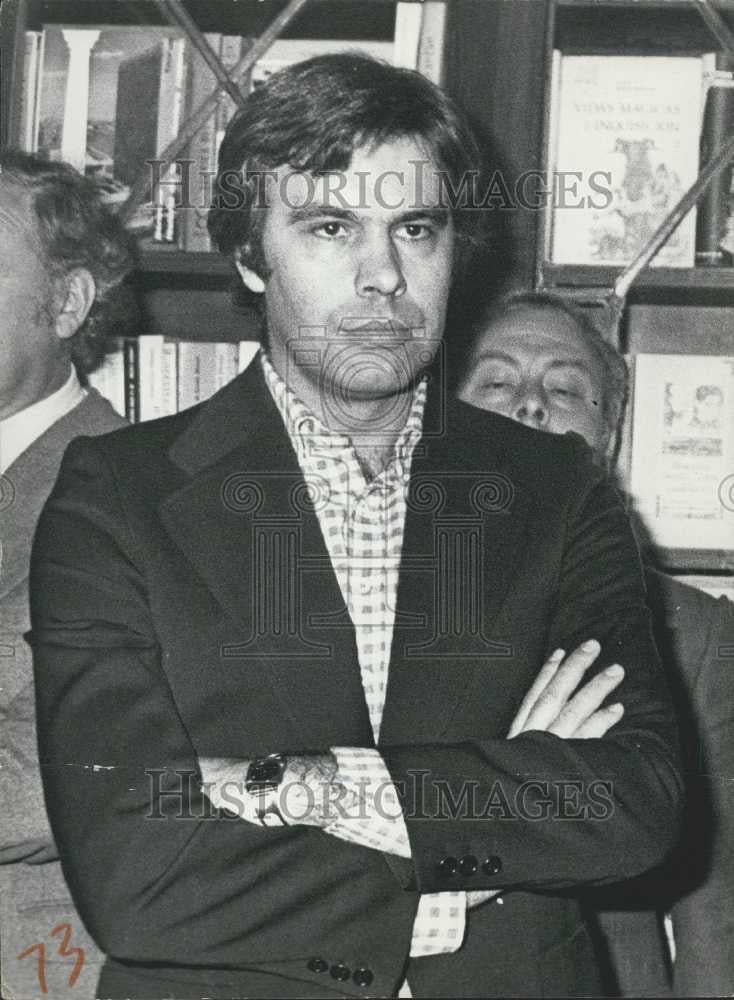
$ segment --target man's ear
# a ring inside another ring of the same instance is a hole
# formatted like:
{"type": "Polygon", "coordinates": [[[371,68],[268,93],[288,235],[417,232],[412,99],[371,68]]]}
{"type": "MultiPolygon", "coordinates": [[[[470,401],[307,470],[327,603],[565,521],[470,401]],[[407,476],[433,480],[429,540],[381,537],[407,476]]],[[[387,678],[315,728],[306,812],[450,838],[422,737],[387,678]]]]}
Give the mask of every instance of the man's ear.
{"type": "Polygon", "coordinates": [[[235,261],[236,267],[245,286],[252,292],[256,294],[262,294],[265,290],[265,283],[261,277],[253,270],[242,262],[243,254],[247,252],[247,247],[237,254],[235,261]]]}
{"type": "Polygon", "coordinates": [[[58,296],[58,305],[55,322],[57,336],[62,339],[68,339],[76,333],[84,322],[94,302],[96,294],[96,285],[92,274],[85,268],[76,268],[59,280],[57,288],[58,296]]]}

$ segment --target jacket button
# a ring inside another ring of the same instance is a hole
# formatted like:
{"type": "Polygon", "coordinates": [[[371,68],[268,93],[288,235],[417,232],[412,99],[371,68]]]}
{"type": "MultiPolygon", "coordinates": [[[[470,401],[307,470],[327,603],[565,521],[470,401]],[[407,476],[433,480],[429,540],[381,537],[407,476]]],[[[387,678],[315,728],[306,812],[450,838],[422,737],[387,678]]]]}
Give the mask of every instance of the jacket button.
{"type": "Polygon", "coordinates": [[[464,876],[470,876],[476,873],[478,866],[478,862],[476,857],[472,855],[466,855],[459,860],[459,871],[464,876]]]}
{"type": "Polygon", "coordinates": [[[345,981],[349,979],[351,975],[351,969],[342,963],[337,963],[339,964],[332,965],[330,971],[332,978],[339,981],[345,981]]]}
{"type": "Polygon", "coordinates": [[[440,877],[445,878],[450,878],[456,875],[458,870],[458,863],[456,858],[452,856],[446,856],[437,864],[437,872],[440,877]]]}
{"type": "Polygon", "coordinates": [[[374,977],[372,971],[365,967],[358,967],[353,974],[353,980],[357,986],[366,987],[370,985],[374,977]]]}
{"type": "Polygon", "coordinates": [[[307,968],[314,973],[322,973],[327,971],[329,967],[328,963],[323,958],[317,957],[311,957],[307,964],[307,968]]]}
{"type": "Polygon", "coordinates": [[[485,875],[492,876],[497,875],[502,869],[503,865],[500,857],[498,856],[492,855],[485,860],[482,865],[482,869],[485,875]]]}

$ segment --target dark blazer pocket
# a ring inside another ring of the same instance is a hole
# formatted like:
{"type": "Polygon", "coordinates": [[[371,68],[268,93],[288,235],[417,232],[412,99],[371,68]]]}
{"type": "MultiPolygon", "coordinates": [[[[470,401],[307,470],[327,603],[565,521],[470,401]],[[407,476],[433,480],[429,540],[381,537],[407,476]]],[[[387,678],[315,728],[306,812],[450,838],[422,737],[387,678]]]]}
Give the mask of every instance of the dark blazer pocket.
{"type": "Polygon", "coordinates": [[[605,996],[598,969],[598,961],[593,942],[586,925],[582,922],[568,938],[546,951],[539,959],[540,973],[544,997],[586,997],[605,996]]]}

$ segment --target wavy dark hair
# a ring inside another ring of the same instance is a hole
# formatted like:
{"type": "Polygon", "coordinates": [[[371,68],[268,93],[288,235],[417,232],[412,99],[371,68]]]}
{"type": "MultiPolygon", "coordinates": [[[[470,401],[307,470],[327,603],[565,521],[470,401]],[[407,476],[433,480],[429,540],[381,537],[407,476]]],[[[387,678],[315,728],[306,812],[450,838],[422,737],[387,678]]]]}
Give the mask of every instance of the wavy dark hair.
{"type": "MultiPolygon", "coordinates": [[[[462,183],[484,175],[482,156],[469,122],[447,94],[418,73],[396,67],[356,52],[320,56],[301,62],[275,73],[248,97],[247,102],[230,123],[219,152],[218,175],[221,193],[222,178],[239,173],[244,179],[242,194],[235,207],[220,195],[209,212],[208,225],[213,242],[222,253],[236,258],[264,278],[268,277],[262,250],[263,211],[252,211],[256,195],[255,184],[246,182],[284,165],[316,175],[348,169],[355,148],[409,137],[417,141],[447,178],[453,192],[460,192],[462,183]]],[[[471,251],[487,244],[486,213],[450,203],[456,234],[454,277],[459,279],[471,251]]]]}
{"type": "Polygon", "coordinates": [[[131,300],[121,284],[133,266],[132,242],[121,223],[100,199],[96,185],[65,163],[47,161],[37,156],[13,149],[0,152],[0,174],[29,193],[38,224],[40,237],[52,278],[61,278],[75,268],[86,268],[94,278],[96,289],[95,300],[83,324],[69,341],[72,360],[82,379],[99,365],[106,352],[105,338],[120,326],[131,306],[131,300]]]}

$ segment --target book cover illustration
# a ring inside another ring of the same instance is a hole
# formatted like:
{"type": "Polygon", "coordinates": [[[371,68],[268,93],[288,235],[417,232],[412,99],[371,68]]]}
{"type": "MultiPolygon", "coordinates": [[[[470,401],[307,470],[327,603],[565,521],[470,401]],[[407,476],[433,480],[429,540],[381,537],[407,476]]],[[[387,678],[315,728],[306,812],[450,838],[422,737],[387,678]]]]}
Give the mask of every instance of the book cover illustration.
{"type": "MultiPolygon", "coordinates": [[[[704,79],[704,58],[699,56],[561,56],[557,80],[554,166],[555,176],[552,222],[551,258],[554,263],[622,266],[632,260],[697,176],[704,79]]],[[[689,213],[651,263],[668,266],[693,266],[695,254],[695,211],[689,213]]]]}
{"type": "MultiPolygon", "coordinates": [[[[166,74],[180,75],[180,67],[172,66],[172,53],[181,56],[182,41],[178,32],[164,27],[115,27],[81,28],[76,26],[48,25],[43,30],[43,61],[40,69],[37,152],[51,160],[64,159],[65,132],[82,130],[79,168],[98,182],[108,202],[124,203],[144,158],[156,154],[162,124],[173,119],[180,122],[180,112],[174,107],[161,107],[160,100],[165,93],[166,74]]],[[[151,215],[150,210],[135,221],[142,227],[151,226],[151,215]]],[[[173,89],[170,100],[173,104],[184,97],[173,89]]]]}

